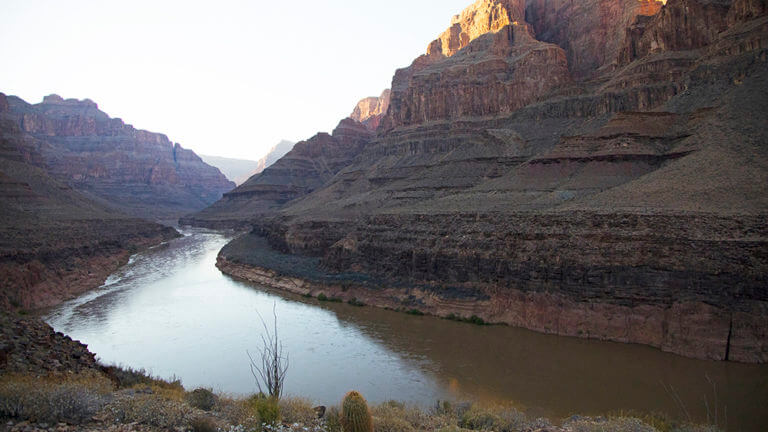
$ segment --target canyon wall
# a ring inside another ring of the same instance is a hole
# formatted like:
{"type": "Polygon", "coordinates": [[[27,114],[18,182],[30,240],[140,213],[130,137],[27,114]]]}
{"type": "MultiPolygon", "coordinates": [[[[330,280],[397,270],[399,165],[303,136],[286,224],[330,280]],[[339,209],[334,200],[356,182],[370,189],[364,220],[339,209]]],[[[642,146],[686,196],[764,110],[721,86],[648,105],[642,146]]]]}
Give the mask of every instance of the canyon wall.
{"type": "Polygon", "coordinates": [[[50,175],[47,169],[47,159],[41,151],[47,144],[20,129],[17,118],[12,114],[5,95],[0,94],[0,309],[32,309],[54,305],[103,283],[106,277],[128,261],[130,255],[144,248],[173,238],[178,235],[172,228],[126,215],[101,201],[94,200],[50,175]]]}
{"type": "Polygon", "coordinates": [[[262,210],[256,219],[249,210],[237,217],[254,231],[221,251],[221,270],[285,289],[291,283],[312,295],[322,291],[369,300],[365,303],[444,315],[475,316],[549,333],[642,343],[692,357],[750,362],[768,362],[768,231],[768,146],[768,18],[764,2],[753,0],[585,1],[500,1],[480,0],[452,20],[450,28],[429,45],[426,53],[393,76],[389,107],[376,132],[329,176],[281,204],[252,195],[240,204],[262,210]],[[281,268],[264,248],[291,256],[313,257],[319,264],[310,270],[281,268]]]}
{"type": "Polygon", "coordinates": [[[45,168],[51,176],[96,199],[101,200],[129,214],[150,219],[174,218],[203,208],[219,199],[223,193],[233,188],[234,184],[226,179],[219,170],[206,164],[193,152],[173,143],[164,135],[136,129],[119,119],[112,118],[98,109],[97,104],[89,100],[64,99],[56,95],[49,95],[39,104],[31,105],[16,97],[8,97],[9,107],[6,116],[16,122],[21,131],[33,137],[37,144],[37,149],[44,161],[45,168]]]}

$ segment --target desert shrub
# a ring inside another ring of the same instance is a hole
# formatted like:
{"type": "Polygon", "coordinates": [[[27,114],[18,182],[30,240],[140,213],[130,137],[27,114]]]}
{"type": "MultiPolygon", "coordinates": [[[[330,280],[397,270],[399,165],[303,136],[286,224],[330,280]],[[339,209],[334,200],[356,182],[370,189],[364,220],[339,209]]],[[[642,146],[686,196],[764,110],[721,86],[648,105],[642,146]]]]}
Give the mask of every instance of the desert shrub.
{"type": "Polygon", "coordinates": [[[277,399],[272,397],[268,397],[261,393],[249,397],[246,401],[246,405],[252,414],[257,417],[262,424],[276,425],[280,420],[280,408],[277,399]]]}
{"type": "Polygon", "coordinates": [[[235,425],[241,425],[244,429],[249,431],[259,429],[261,424],[260,418],[258,417],[258,413],[249,406],[248,400],[234,399],[224,396],[219,396],[214,409],[220,416],[224,420],[229,423],[235,425]]]}
{"type": "Polygon", "coordinates": [[[388,401],[372,408],[375,430],[380,431],[390,430],[394,431],[401,430],[405,431],[413,429],[418,430],[434,430],[451,423],[442,416],[431,415],[422,410],[421,408],[404,404],[396,401],[388,401]]]}
{"type": "Polygon", "coordinates": [[[526,428],[527,422],[525,415],[516,409],[511,407],[483,407],[479,405],[472,405],[467,411],[462,414],[459,423],[461,427],[474,430],[492,430],[500,432],[509,432],[522,430],[526,428]]]}
{"type": "Polygon", "coordinates": [[[566,426],[574,432],[656,432],[656,430],[639,419],[631,417],[604,418],[574,417],[566,422],[564,426],[566,426]]]}
{"type": "Polygon", "coordinates": [[[341,417],[341,413],[337,407],[330,407],[326,412],[324,418],[325,428],[327,432],[342,432],[341,417]]]}
{"type": "Polygon", "coordinates": [[[186,394],[180,380],[174,377],[170,379],[164,379],[153,376],[143,369],[134,369],[129,367],[113,366],[103,366],[102,371],[121,389],[131,388],[134,389],[143,389],[148,388],[153,392],[159,394],[168,399],[179,401],[183,400],[186,394]]]}
{"type": "Polygon", "coordinates": [[[112,383],[102,375],[94,372],[85,372],[81,374],[65,376],[37,377],[22,375],[3,376],[0,380],[0,417],[19,419],[50,423],[64,422],[76,424],[88,419],[100,411],[107,401],[112,390],[112,383]]]}
{"type": "Polygon", "coordinates": [[[209,417],[196,417],[190,421],[189,427],[192,432],[218,432],[219,428],[215,421],[209,417]]]}
{"type": "Polygon", "coordinates": [[[202,388],[198,388],[186,394],[186,400],[188,404],[195,408],[200,409],[204,411],[210,411],[215,406],[216,402],[216,395],[209,389],[202,388]]]}
{"type": "Polygon", "coordinates": [[[302,398],[291,397],[289,398],[283,398],[278,402],[280,414],[282,421],[289,423],[294,423],[309,424],[316,420],[317,414],[313,408],[312,404],[309,400],[302,398]]]}
{"type": "Polygon", "coordinates": [[[180,402],[166,398],[157,394],[146,394],[129,392],[120,395],[106,407],[106,411],[116,422],[125,423],[137,423],[164,428],[174,428],[182,426],[193,411],[180,402]]]}

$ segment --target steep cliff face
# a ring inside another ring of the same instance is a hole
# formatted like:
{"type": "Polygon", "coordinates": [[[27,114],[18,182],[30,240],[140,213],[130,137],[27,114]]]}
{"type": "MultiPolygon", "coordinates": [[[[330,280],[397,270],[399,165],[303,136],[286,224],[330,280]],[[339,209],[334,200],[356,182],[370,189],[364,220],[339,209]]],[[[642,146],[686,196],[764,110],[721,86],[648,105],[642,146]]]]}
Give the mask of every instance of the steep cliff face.
{"type": "Polygon", "coordinates": [[[10,97],[8,116],[15,121],[21,130],[39,142],[37,149],[44,160],[46,170],[55,178],[97,199],[102,200],[129,214],[152,219],[177,217],[182,214],[200,209],[214,202],[225,192],[234,187],[218,170],[204,163],[195,153],[169,141],[165,135],[135,129],[121,120],[112,118],[98,109],[97,105],[89,100],[65,100],[55,94],[44,98],[43,103],[31,105],[18,98],[10,97]]]}
{"type": "Polygon", "coordinates": [[[454,19],[452,26],[429,46],[427,53],[405,69],[397,71],[393,80],[390,108],[382,124],[385,129],[442,120],[451,120],[464,117],[493,115],[513,111],[539,99],[556,87],[570,81],[565,53],[557,46],[541,42],[534,38],[529,25],[524,22],[524,1],[500,1],[480,0],[454,19]]]}
{"type": "Polygon", "coordinates": [[[379,97],[370,97],[362,99],[357,105],[349,117],[354,120],[363,124],[371,130],[374,131],[378,128],[382,118],[387,112],[389,106],[391,91],[386,88],[379,97]]]}
{"type": "MultiPolygon", "coordinates": [[[[101,202],[94,201],[66,184],[50,176],[46,170],[46,160],[39,150],[47,145],[20,129],[17,119],[9,110],[0,110],[0,308],[29,309],[54,305],[86,290],[100,285],[107,276],[127,261],[130,255],[140,249],[175,237],[177,233],[171,228],[144,220],[130,217],[101,202]]],[[[0,93],[0,107],[6,98],[0,93]]]]}
{"type": "Polygon", "coordinates": [[[651,16],[657,13],[666,1],[646,0],[591,0],[575,2],[568,0],[527,0],[526,5],[526,20],[533,26],[537,39],[556,44],[566,51],[569,67],[574,77],[578,79],[587,78],[603,72],[606,68],[611,69],[624,42],[625,29],[639,16],[651,16]]]}
{"type": "MultiPolygon", "coordinates": [[[[374,137],[334,175],[302,197],[271,208],[271,218],[257,221],[252,235],[266,237],[270,246],[282,252],[319,257],[322,269],[336,275],[335,279],[280,272],[274,278],[310,278],[343,297],[348,291],[381,306],[414,308],[440,315],[469,315],[557,334],[643,343],[688,356],[752,362],[768,362],[766,219],[768,212],[768,130],[768,19],[762,2],[750,0],[588,1],[531,1],[523,2],[483,1],[475,3],[410,66],[395,72],[389,109],[374,137]],[[353,271],[379,283],[375,286],[345,275],[353,271]]],[[[270,266],[246,247],[231,247],[221,257],[220,268],[247,276],[249,267],[262,276],[270,266]]]]}

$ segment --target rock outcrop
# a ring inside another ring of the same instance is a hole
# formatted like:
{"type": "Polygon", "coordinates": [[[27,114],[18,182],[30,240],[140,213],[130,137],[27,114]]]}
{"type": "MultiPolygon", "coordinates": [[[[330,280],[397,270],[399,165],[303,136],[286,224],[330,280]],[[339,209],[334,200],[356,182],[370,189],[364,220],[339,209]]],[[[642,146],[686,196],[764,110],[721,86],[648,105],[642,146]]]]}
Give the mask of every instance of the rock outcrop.
{"type": "Polygon", "coordinates": [[[152,219],[174,218],[183,214],[198,210],[216,201],[223,193],[235,187],[218,170],[206,164],[193,152],[173,143],[164,135],[135,129],[121,120],[112,118],[98,109],[97,104],[89,100],[64,99],[56,95],[49,95],[39,104],[31,105],[16,97],[8,97],[9,109],[5,115],[16,123],[21,131],[31,136],[37,143],[37,149],[43,159],[45,168],[52,177],[78,190],[132,215],[152,219]]]}
{"type": "Polygon", "coordinates": [[[763,2],[751,0],[587,1],[488,1],[475,2],[411,65],[394,73],[389,109],[375,135],[334,174],[296,199],[278,205],[254,195],[240,204],[246,209],[270,203],[258,220],[242,215],[255,229],[223,250],[218,264],[225,271],[285,289],[289,283],[312,292],[315,285],[344,298],[350,294],[373,305],[413,308],[438,315],[474,316],[549,333],[642,343],[692,357],[750,362],[768,362],[767,280],[768,156],[768,16],[763,2]],[[319,260],[316,275],[277,267],[259,247],[319,260]]]}
{"type": "Polygon", "coordinates": [[[76,373],[88,370],[98,370],[99,366],[93,353],[88,350],[87,346],[59,332],[55,332],[49,325],[35,318],[19,318],[3,314],[0,318],[0,374],[22,373],[41,376],[53,373],[76,373]]]}
{"type": "Polygon", "coordinates": [[[383,117],[387,112],[389,105],[391,91],[386,88],[379,97],[370,97],[362,99],[357,105],[349,117],[354,120],[363,124],[374,132],[378,127],[383,117]]]}

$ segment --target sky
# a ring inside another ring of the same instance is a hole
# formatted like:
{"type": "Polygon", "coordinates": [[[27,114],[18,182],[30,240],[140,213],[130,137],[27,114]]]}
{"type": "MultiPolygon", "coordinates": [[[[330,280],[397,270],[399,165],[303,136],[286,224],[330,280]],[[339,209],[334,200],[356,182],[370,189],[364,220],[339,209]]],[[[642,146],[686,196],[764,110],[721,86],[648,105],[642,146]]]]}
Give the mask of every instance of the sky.
{"type": "Polygon", "coordinates": [[[20,97],[30,103],[39,103],[45,95],[55,93],[65,98],[90,99],[98,103],[101,110],[138,128],[166,134],[173,141],[200,154],[250,159],[258,159],[282,139],[301,141],[321,131],[330,132],[340,120],[349,115],[360,98],[377,95],[390,86],[395,69],[409,65],[450,23],[451,17],[470,4],[473,0],[329,0],[257,1],[235,0],[200,1],[180,0],[124,1],[102,0],[0,0],[0,92],[20,97]]]}

